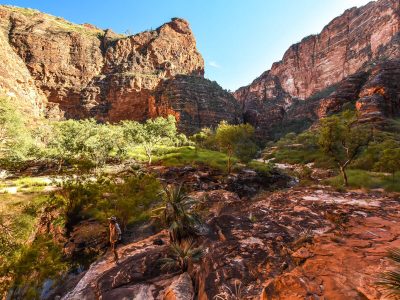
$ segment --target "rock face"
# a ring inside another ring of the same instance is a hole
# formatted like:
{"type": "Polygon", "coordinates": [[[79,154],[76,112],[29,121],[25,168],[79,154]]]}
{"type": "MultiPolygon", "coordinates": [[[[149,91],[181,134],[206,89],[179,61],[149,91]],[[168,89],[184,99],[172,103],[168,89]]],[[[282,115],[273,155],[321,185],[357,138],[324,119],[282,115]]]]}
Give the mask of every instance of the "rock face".
{"type": "Polygon", "coordinates": [[[387,251],[388,247],[400,245],[396,237],[399,233],[398,227],[388,220],[377,217],[369,217],[361,219],[355,219],[350,224],[350,228],[343,237],[337,234],[325,234],[315,238],[313,245],[308,245],[293,253],[291,258],[298,258],[299,266],[289,272],[267,282],[262,294],[261,300],[296,299],[317,299],[321,298],[330,299],[386,299],[374,283],[379,272],[387,267],[388,262],[377,260],[379,256],[384,256],[387,251]]]}
{"type": "Polygon", "coordinates": [[[9,44],[6,36],[0,31],[0,96],[5,96],[10,98],[13,103],[16,103],[24,112],[33,117],[39,116],[44,110],[46,103],[46,98],[40,90],[36,88],[35,83],[22,59],[14,52],[9,44]]]}
{"type": "MultiPolygon", "coordinates": [[[[281,61],[273,64],[271,70],[265,72],[248,86],[238,89],[234,94],[243,107],[245,120],[253,124],[267,135],[272,125],[278,125],[286,119],[292,120],[297,114],[286,116],[290,107],[300,102],[324,98],[336,89],[336,84],[343,81],[348,82],[354,80],[353,75],[359,72],[367,72],[369,77],[375,77],[374,84],[392,84],[387,81],[394,81],[398,78],[389,79],[387,75],[391,72],[398,73],[398,60],[400,56],[400,3],[396,0],[378,0],[362,7],[349,9],[329,23],[320,34],[307,37],[300,42],[291,46],[284,55],[281,61]],[[384,62],[379,68],[375,65],[384,62]]],[[[374,113],[390,117],[393,113],[398,114],[399,100],[399,85],[393,84],[394,91],[384,97],[374,97],[366,98],[364,93],[359,93],[360,86],[356,84],[354,90],[347,90],[348,95],[352,95],[352,100],[360,99],[360,105],[356,107],[369,114],[374,110],[374,113]],[[388,104],[395,107],[387,109],[388,104]]],[[[325,99],[315,116],[324,114],[324,110],[337,109],[337,103],[332,99],[325,99]]],[[[347,89],[352,88],[347,84],[347,89]]]]}
{"type": "Polygon", "coordinates": [[[192,283],[192,279],[188,273],[184,273],[181,275],[175,280],[172,283],[165,292],[163,300],[190,300],[194,299],[194,292],[192,283]]]}
{"type": "MultiPolygon", "coordinates": [[[[226,118],[231,122],[239,113],[239,106],[231,95],[215,84],[204,79],[204,62],[196,47],[195,39],[187,21],[176,18],[156,29],[129,36],[122,36],[114,33],[110,30],[101,30],[90,25],[77,25],[56,17],[44,14],[34,10],[4,6],[0,6],[0,27],[2,43],[6,49],[1,51],[14,56],[25,72],[32,89],[37,92],[50,103],[49,107],[57,106],[69,118],[81,118],[94,117],[99,120],[114,122],[125,119],[144,120],[151,117],[173,113],[185,124],[207,126],[226,118]],[[194,103],[190,103],[191,96],[190,91],[194,91],[194,103]],[[177,75],[187,75],[191,80],[185,80],[177,75]],[[209,110],[213,112],[209,117],[205,116],[209,110]],[[163,104],[162,108],[157,107],[160,100],[163,104]],[[175,76],[179,77],[174,84],[175,76]],[[188,92],[181,94],[183,90],[188,92]]],[[[45,103],[41,98],[30,95],[38,101],[45,103]]]]}
{"type": "Polygon", "coordinates": [[[151,107],[150,114],[152,116],[160,115],[165,116],[169,114],[175,115],[178,121],[178,126],[183,130],[189,133],[195,133],[199,128],[208,127],[215,127],[221,120],[225,120],[231,124],[241,123],[243,118],[239,104],[233,96],[221,88],[217,83],[198,76],[178,75],[172,79],[163,81],[157,92],[151,107]]]}
{"type": "Polygon", "coordinates": [[[204,250],[204,256],[200,264],[189,270],[189,274],[166,273],[156,261],[167,254],[168,234],[163,232],[149,238],[118,248],[121,264],[114,264],[111,252],[92,265],[89,269],[68,292],[60,292],[64,299],[192,299],[195,290],[197,299],[203,300],[219,298],[232,299],[239,295],[244,299],[276,300],[281,299],[361,299],[381,300],[386,299],[376,284],[377,275],[388,268],[388,262],[384,258],[388,249],[400,246],[399,203],[397,198],[377,193],[350,192],[342,193],[327,189],[307,188],[297,188],[261,195],[254,198],[240,197],[235,193],[223,189],[195,192],[191,196],[203,199],[207,211],[203,218],[205,222],[205,230],[198,240],[204,250]]]}

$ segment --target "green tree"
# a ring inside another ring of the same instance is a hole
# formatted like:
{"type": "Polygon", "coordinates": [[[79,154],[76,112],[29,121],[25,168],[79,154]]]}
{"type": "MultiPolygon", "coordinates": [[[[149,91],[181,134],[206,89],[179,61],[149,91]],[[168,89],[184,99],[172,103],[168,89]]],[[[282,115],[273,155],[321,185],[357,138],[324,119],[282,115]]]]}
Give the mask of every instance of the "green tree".
{"type": "Polygon", "coordinates": [[[391,148],[383,150],[383,151],[378,162],[375,165],[375,169],[377,169],[384,172],[390,172],[392,175],[392,179],[394,182],[394,178],[395,172],[396,172],[400,170],[400,148],[391,148]]]}
{"type": "Polygon", "coordinates": [[[115,153],[116,157],[120,158],[122,159],[127,157],[128,143],[127,139],[125,138],[123,126],[119,125],[111,125],[110,127],[113,132],[113,140],[115,153]]]}
{"type": "Polygon", "coordinates": [[[0,159],[8,158],[13,159],[25,159],[33,145],[33,140],[30,134],[30,130],[25,124],[23,115],[14,107],[8,98],[0,96],[0,159]]]}
{"type": "Polygon", "coordinates": [[[204,128],[199,132],[197,133],[192,135],[190,138],[191,141],[194,142],[195,146],[195,150],[197,154],[198,148],[204,148],[205,143],[208,138],[212,135],[212,132],[210,128],[204,128]]]}
{"type": "MultiPolygon", "coordinates": [[[[113,153],[123,155],[125,150],[125,143],[122,129],[118,126],[109,124],[99,124],[93,119],[77,121],[75,120],[70,120],[58,122],[54,122],[52,125],[51,137],[47,136],[42,137],[42,141],[47,141],[48,149],[48,154],[58,159],[59,163],[59,171],[65,161],[80,160],[87,160],[91,162],[97,171],[99,167],[103,166],[107,160],[113,153]]],[[[43,132],[48,135],[49,130],[43,132]]]]}
{"type": "Polygon", "coordinates": [[[156,147],[160,145],[173,145],[177,138],[177,134],[176,121],[173,116],[168,116],[168,118],[164,118],[160,117],[153,119],[149,119],[143,124],[136,122],[123,122],[124,129],[126,138],[127,137],[131,142],[142,145],[144,149],[148,158],[148,164],[150,165],[152,161],[153,152],[156,147]]]}
{"type": "Polygon", "coordinates": [[[150,208],[150,206],[159,196],[161,188],[159,181],[151,175],[145,174],[141,174],[139,175],[131,176],[124,179],[124,182],[120,184],[114,184],[108,188],[108,192],[112,194],[110,198],[113,213],[118,219],[123,229],[125,229],[132,218],[139,217],[142,213],[150,208]]]}
{"type": "Polygon", "coordinates": [[[227,170],[229,174],[232,169],[232,158],[236,155],[241,161],[246,162],[250,161],[254,156],[259,148],[256,145],[253,141],[254,133],[254,129],[250,124],[231,125],[225,122],[221,122],[217,128],[215,136],[215,139],[221,150],[228,155],[227,170]]]}
{"type": "Polygon", "coordinates": [[[83,144],[84,138],[82,137],[83,127],[81,122],[73,120],[67,120],[53,123],[52,137],[47,139],[50,139],[49,145],[49,149],[50,155],[55,157],[58,159],[59,167],[59,172],[62,166],[65,162],[74,158],[82,153],[83,149],[83,144]]]}
{"type": "Polygon", "coordinates": [[[336,163],[342,175],[344,184],[346,187],[348,184],[348,179],[346,171],[348,166],[357,158],[368,145],[371,140],[372,136],[370,129],[357,123],[357,116],[352,111],[346,111],[340,116],[336,115],[322,119],[319,130],[319,146],[324,153],[332,158],[336,163]]]}
{"type": "Polygon", "coordinates": [[[96,171],[97,171],[99,167],[103,166],[108,158],[110,157],[111,153],[115,146],[116,138],[115,132],[110,124],[97,124],[93,121],[89,120],[82,122],[82,133],[84,138],[82,142],[83,146],[82,148],[83,154],[88,156],[90,160],[94,163],[96,171]]]}

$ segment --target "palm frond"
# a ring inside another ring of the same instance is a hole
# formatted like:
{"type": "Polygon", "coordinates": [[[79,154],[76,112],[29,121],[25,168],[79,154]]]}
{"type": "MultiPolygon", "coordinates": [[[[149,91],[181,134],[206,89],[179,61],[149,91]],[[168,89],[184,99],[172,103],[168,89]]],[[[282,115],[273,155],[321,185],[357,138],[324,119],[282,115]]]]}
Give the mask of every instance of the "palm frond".
{"type": "Polygon", "coordinates": [[[388,258],[392,260],[393,262],[398,263],[400,264],[400,248],[393,248],[395,249],[390,249],[388,253],[388,258]]]}
{"type": "Polygon", "coordinates": [[[163,259],[161,260],[165,269],[169,269],[173,268],[180,267],[182,271],[186,271],[188,266],[190,262],[194,263],[199,262],[203,255],[203,251],[201,247],[196,247],[195,243],[193,239],[183,240],[180,244],[176,242],[170,244],[169,254],[169,258],[163,259]]]}
{"type": "Polygon", "coordinates": [[[151,212],[161,212],[165,210],[166,208],[166,206],[160,206],[162,207],[158,207],[151,210],[151,212]]]}
{"type": "Polygon", "coordinates": [[[388,296],[400,298],[400,270],[397,270],[393,271],[388,271],[382,274],[381,277],[380,281],[376,283],[381,286],[383,290],[385,290],[386,291],[388,296]]]}
{"type": "Polygon", "coordinates": [[[195,227],[201,223],[199,216],[192,211],[197,201],[186,194],[183,187],[183,183],[178,185],[169,185],[164,187],[163,198],[164,206],[154,210],[154,212],[160,212],[160,215],[163,219],[165,225],[169,227],[171,242],[178,242],[187,237],[196,233],[195,227]],[[164,215],[161,215],[162,211],[164,215]]]}
{"type": "MultiPolygon", "coordinates": [[[[386,293],[386,295],[395,299],[400,299],[400,268],[395,269],[387,271],[381,274],[380,275],[380,279],[377,283],[386,293]]],[[[398,265],[400,262],[400,248],[389,249],[387,256],[394,264],[394,265],[398,265]]]]}
{"type": "Polygon", "coordinates": [[[158,260],[161,264],[161,270],[165,270],[168,271],[172,269],[174,269],[178,267],[178,262],[175,260],[171,258],[162,258],[158,260]]]}

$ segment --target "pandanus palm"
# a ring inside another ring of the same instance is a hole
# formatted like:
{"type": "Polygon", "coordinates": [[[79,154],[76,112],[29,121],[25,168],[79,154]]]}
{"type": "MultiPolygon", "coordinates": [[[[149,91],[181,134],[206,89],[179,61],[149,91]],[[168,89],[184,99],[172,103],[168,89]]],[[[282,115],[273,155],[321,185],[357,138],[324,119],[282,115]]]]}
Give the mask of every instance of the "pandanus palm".
{"type": "Polygon", "coordinates": [[[182,241],[181,243],[172,243],[170,246],[170,250],[169,257],[160,260],[162,264],[162,269],[167,269],[167,270],[179,268],[182,272],[186,272],[188,269],[190,264],[194,263],[199,262],[203,255],[203,251],[201,247],[196,247],[195,242],[191,239],[182,241]]]}
{"type": "Polygon", "coordinates": [[[381,278],[378,283],[387,293],[387,297],[388,296],[394,299],[400,299],[400,248],[389,250],[388,257],[397,267],[396,269],[389,271],[387,271],[382,274],[381,273],[381,278]]]}
{"type": "Polygon", "coordinates": [[[162,218],[164,222],[168,227],[170,238],[172,243],[176,242],[180,242],[187,237],[195,234],[195,228],[200,222],[198,215],[192,210],[196,203],[196,200],[188,196],[183,190],[182,185],[171,185],[164,188],[163,195],[163,204],[164,205],[152,211],[158,216],[162,218]]]}

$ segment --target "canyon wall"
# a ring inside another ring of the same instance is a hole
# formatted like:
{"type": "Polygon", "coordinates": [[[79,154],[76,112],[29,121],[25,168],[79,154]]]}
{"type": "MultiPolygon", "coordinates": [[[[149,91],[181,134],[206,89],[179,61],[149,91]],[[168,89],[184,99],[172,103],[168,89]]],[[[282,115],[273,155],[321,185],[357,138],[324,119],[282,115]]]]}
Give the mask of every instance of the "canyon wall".
{"type": "Polygon", "coordinates": [[[5,97],[30,117],[38,117],[44,111],[46,103],[46,99],[44,95],[35,85],[35,83],[22,59],[14,53],[7,41],[6,37],[0,30],[0,97],[5,97]]]}
{"type": "Polygon", "coordinates": [[[364,120],[378,120],[399,115],[400,105],[399,69],[400,51],[400,5],[398,0],[377,0],[362,7],[349,9],[329,23],[320,34],[307,37],[287,50],[282,59],[247,86],[239,89],[231,95],[217,84],[204,78],[204,61],[197,49],[195,39],[187,21],[176,18],[156,29],[129,36],[117,34],[110,30],[102,30],[89,24],[79,25],[33,10],[0,5],[0,61],[4,67],[0,71],[0,88],[2,93],[13,96],[25,110],[57,118],[63,117],[79,119],[93,117],[100,121],[116,122],[126,119],[142,121],[148,118],[173,114],[178,121],[179,128],[187,133],[192,133],[203,127],[214,126],[223,120],[233,123],[248,122],[255,126],[259,135],[268,138],[277,138],[285,131],[300,131],[319,118],[341,110],[347,102],[354,103],[364,120]]]}
{"type": "Polygon", "coordinates": [[[358,8],[351,8],[333,20],[317,35],[312,35],[293,45],[287,50],[281,61],[274,63],[271,68],[256,79],[249,85],[239,89],[233,94],[241,104],[244,111],[245,120],[253,124],[262,132],[267,135],[273,125],[280,125],[283,120],[288,119],[291,111],[293,117],[301,117],[293,114],[293,105],[310,100],[330,98],[331,93],[336,92],[336,100],[328,99],[318,104],[322,107],[316,107],[314,111],[307,111],[308,114],[312,113],[314,118],[319,116],[321,111],[327,112],[340,109],[336,104],[345,102],[343,98],[337,100],[337,95],[342,93],[337,87],[338,83],[352,81],[351,76],[360,72],[367,72],[362,77],[367,85],[373,84],[376,88],[378,83],[391,87],[380,86],[382,97],[380,101],[375,97],[366,98],[367,94],[373,93],[377,89],[364,88],[364,93],[359,94],[362,82],[355,86],[355,90],[349,91],[347,86],[347,95],[351,94],[351,99],[360,103],[357,107],[370,115],[372,107],[381,107],[374,112],[383,116],[392,116],[399,113],[399,97],[400,89],[398,84],[394,82],[398,77],[388,78],[389,73],[396,75],[399,71],[398,64],[400,57],[400,4],[398,0],[379,0],[358,8]],[[389,109],[385,103],[390,103],[389,109]],[[377,102],[386,102],[379,105],[377,102]]]}
{"type": "MultiPolygon", "coordinates": [[[[187,21],[176,18],[156,29],[129,36],[120,35],[108,30],[102,30],[89,24],[77,25],[60,18],[48,15],[35,10],[0,5],[0,31],[5,38],[4,43],[8,53],[19,59],[31,79],[32,87],[42,95],[34,100],[46,104],[50,108],[58,108],[65,117],[78,119],[92,117],[102,121],[115,122],[126,119],[142,121],[150,117],[172,113],[183,123],[190,123],[194,119],[202,119],[201,126],[209,126],[223,119],[233,122],[240,109],[236,101],[232,96],[217,85],[204,79],[204,61],[196,47],[196,41],[187,21]],[[177,84],[165,84],[164,81],[171,83],[177,75],[185,75],[200,80],[207,93],[202,93],[202,105],[195,109],[191,105],[192,98],[190,94],[180,95],[178,91],[171,91],[175,85],[181,90],[192,91],[196,94],[197,80],[178,80],[177,84]],[[163,98],[164,107],[160,108],[154,107],[158,103],[155,98],[163,98]],[[212,111],[212,118],[204,118],[206,111],[212,111]],[[174,97],[165,102],[168,93],[174,93],[174,97]],[[167,86],[169,91],[163,91],[167,86]],[[216,99],[213,94],[219,94],[216,99]],[[227,107],[233,111],[226,111],[227,107]]],[[[15,78],[13,73],[3,77],[15,78]]],[[[0,85],[5,86],[2,80],[0,85]]]]}

